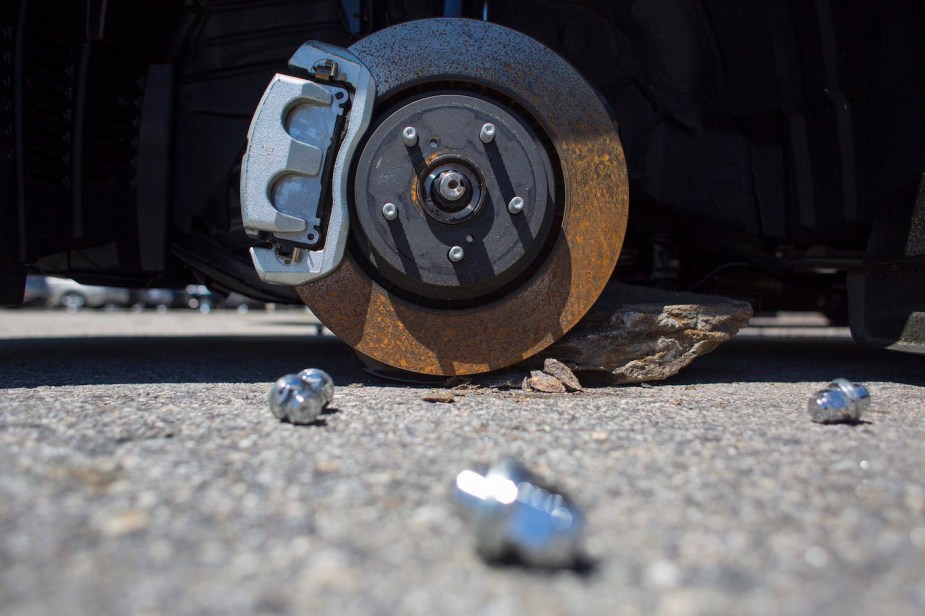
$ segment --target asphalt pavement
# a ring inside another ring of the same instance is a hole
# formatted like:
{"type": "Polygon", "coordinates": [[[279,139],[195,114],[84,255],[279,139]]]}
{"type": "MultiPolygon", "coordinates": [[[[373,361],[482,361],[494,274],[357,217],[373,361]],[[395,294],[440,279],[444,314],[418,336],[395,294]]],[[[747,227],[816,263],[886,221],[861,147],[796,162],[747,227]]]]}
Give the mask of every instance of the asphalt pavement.
{"type": "Polygon", "coordinates": [[[435,386],[384,382],[364,372],[350,350],[333,336],[320,335],[304,312],[234,314],[85,312],[78,314],[0,310],[0,613],[9,614],[852,614],[922,614],[925,602],[925,357],[862,350],[837,329],[750,330],[667,382],[554,395],[488,387],[489,379],[454,383],[454,403],[425,402],[435,386]],[[587,511],[590,566],[577,571],[544,571],[482,562],[472,549],[472,534],[447,501],[448,488],[459,469],[511,455],[566,490],[587,511]],[[327,370],[338,384],[333,406],[315,426],[280,424],[266,409],[267,391],[277,376],[311,366],[327,370]],[[839,375],[868,384],[874,404],[860,426],[811,424],[804,404],[811,393],[839,375]]]}

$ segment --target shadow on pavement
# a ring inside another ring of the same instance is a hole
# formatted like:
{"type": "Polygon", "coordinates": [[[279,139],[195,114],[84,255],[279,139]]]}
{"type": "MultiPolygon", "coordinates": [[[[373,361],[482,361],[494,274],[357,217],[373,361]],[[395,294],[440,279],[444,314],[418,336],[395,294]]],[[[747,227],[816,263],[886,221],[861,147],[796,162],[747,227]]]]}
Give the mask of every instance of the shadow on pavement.
{"type": "Polygon", "coordinates": [[[295,372],[306,367],[317,367],[328,371],[339,385],[371,380],[362,370],[351,349],[335,337],[239,336],[174,337],[109,337],[0,340],[0,384],[1,388],[77,385],[167,383],[243,383],[272,382],[284,374],[295,372]]]}
{"type": "MultiPolygon", "coordinates": [[[[0,340],[0,388],[78,385],[165,383],[248,383],[271,382],[281,376],[311,366],[327,370],[339,385],[354,383],[409,386],[376,378],[364,371],[351,349],[335,337],[235,336],[117,337],[55,338],[0,340]]],[[[662,383],[669,385],[750,382],[815,382],[823,384],[838,376],[861,382],[892,382],[925,386],[925,357],[866,348],[842,338],[739,338],[696,361],[678,375],[662,383]]],[[[440,387],[439,383],[415,385],[419,387],[440,387]]]]}
{"type": "Polygon", "coordinates": [[[683,384],[753,382],[816,382],[824,384],[835,378],[843,377],[858,382],[892,382],[925,386],[925,356],[864,347],[847,338],[743,338],[734,339],[710,354],[696,360],[686,369],[664,383],[674,385],[683,384]]]}

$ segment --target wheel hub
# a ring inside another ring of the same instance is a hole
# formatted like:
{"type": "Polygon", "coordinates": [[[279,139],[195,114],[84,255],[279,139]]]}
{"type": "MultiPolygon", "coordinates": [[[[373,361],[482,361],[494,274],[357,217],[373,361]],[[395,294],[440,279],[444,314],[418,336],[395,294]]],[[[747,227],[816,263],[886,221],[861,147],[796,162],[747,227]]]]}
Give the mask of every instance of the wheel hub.
{"type": "Polygon", "coordinates": [[[428,190],[427,194],[438,201],[438,207],[445,210],[452,211],[458,209],[457,205],[470,189],[471,183],[459,170],[453,169],[443,171],[435,178],[438,188],[437,194],[432,194],[433,190],[428,190]]]}
{"type": "Polygon", "coordinates": [[[463,224],[475,218],[481,210],[485,188],[485,179],[474,162],[455,156],[436,158],[424,171],[417,187],[413,187],[407,196],[436,222],[448,225],[463,224]]]}
{"type": "Polygon", "coordinates": [[[352,227],[359,255],[373,276],[397,295],[421,304],[454,302],[474,306],[494,292],[511,286],[539,258],[552,228],[556,212],[554,168],[534,130],[517,113],[488,98],[471,93],[460,92],[425,96],[398,102],[379,117],[357,160],[354,188],[356,224],[352,227]],[[524,207],[513,214],[506,206],[515,197],[523,201],[524,207]],[[397,216],[387,215],[383,205],[394,204],[397,216]],[[491,126],[491,139],[484,139],[485,126],[491,126]]]}

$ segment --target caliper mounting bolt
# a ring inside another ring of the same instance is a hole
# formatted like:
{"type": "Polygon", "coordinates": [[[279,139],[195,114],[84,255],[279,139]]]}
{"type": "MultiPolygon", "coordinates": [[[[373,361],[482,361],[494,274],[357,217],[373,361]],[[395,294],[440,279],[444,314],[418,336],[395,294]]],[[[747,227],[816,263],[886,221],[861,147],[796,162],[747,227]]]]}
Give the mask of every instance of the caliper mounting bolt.
{"type": "Polygon", "coordinates": [[[511,215],[515,215],[521,213],[524,207],[524,202],[523,198],[519,196],[514,196],[516,197],[512,198],[507,207],[508,210],[511,215]]]}
{"type": "Polygon", "coordinates": [[[334,384],[330,376],[322,370],[312,368],[301,371],[297,374],[286,375],[277,380],[270,392],[268,400],[270,409],[276,417],[294,424],[309,424],[316,421],[324,408],[330,404],[334,396],[334,384]]]}
{"type": "Polygon", "coordinates": [[[815,393],[809,400],[807,405],[812,421],[823,424],[848,423],[855,423],[859,422],[864,411],[868,408],[870,401],[870,393],[864,385],[852,382],[843,378],[832,380],[826,388],[815,393]]]}
{"type": "Polygon", "coordinates": [[[454,246],[448,250],[448,259],[454,263],[458,263],[462,261],[464,257],[464,249],[460,246],[454,246]]]}
{"type": "Polygon", "coordinates": [[[398,210],[397,206],[393,203],[390,202],[383,205],[382,210],[382,214],[385,219],[389,221],[393,221],[398,218],[398,210]]]}
{"type": "Polygon", "coordinates": [[[402,136],[402,140],[405,146],[409,148],[414,147],[418,142],[418,137],[416,129],[411,126],[409,126],[403,129],[402,136]]]}
{"type": "Polygon", "coordinates": [[[494,140],[496,129],[493,123],[486,123],[482,126],[479,137],[481,141],[485,144],[491,143],[494,140]]]}
{"type": "Polygon", "coordinates": [[[508,460],[490,467],[486,473],[467,469],[459,473],[451,491],[451,497],[461,514],[473,527],[478,553],[487,560],[494,561],[512,557],[524,565],[547,568],[575,567],[583,560],[582,545],[584,516],[577,506],[561,493],[542,483],[518,463],[508,460]]]}

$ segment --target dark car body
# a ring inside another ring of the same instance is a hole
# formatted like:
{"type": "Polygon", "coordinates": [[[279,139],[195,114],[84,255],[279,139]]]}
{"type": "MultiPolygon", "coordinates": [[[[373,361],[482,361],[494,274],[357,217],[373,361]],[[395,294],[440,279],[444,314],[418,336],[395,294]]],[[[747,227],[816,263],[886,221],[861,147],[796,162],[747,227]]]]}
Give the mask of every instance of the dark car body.
{"type": "Polygon", "coordinates": [[[204,279],[222,293],[236,291],[263,301],[298,302],[293,290],[260,283],[246,255],[250,241],[241,230],[237,185],[250,117],[269,79],[303,41],[313,38],[344,46],[370,32],[406,20],[444,15],[487,19],[525,33],[560,53],[598,90],[619,124],[630,176],[630,227],[616,275],[627,281],[744,297],[760,309],[820,309],[836,321],[850,321],[856,337],[869,343],[916,351],[925,347],[925,204],[916,198],[925,164],[925,3],[900,0],[601,0],[497,2],[388,0],[247,2],[142,0],[76,1],[14,0],[0,7],[0,289],[5,303],[19,302],[26,273],[58,274],[93,284],[176,287],[204,279]]]}

